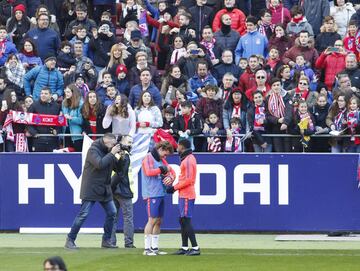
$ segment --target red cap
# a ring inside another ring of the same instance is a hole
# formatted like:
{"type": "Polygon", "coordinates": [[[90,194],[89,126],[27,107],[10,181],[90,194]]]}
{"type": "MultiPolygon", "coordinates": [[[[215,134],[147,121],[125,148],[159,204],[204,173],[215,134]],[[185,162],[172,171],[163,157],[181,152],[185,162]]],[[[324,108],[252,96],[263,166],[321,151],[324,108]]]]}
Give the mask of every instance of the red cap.
{"type": "Polygon", "coordinates": [[[117,67],[116,72],[116,76],[117,76],[122,72],[126,74],[127,74],[128,71],[125,65],[121,64],[120,63],[117,67]]]}
{"type": "Polygon", "coordinates": [[[20,12],[25,13],[26,9],[24,5],[22,4],[18,4],[20,5],[15,6],[13,10],[14,14],[16,11],[22,11],[20,12]]]}

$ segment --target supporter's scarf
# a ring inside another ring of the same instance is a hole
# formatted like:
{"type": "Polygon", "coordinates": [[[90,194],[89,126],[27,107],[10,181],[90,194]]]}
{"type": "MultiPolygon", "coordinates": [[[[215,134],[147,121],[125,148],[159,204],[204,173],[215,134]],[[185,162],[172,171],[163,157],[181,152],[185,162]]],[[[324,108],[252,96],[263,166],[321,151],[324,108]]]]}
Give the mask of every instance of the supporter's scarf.
{"type": "Polygon", "coordinates": [[[267,62],[267,63],[270,67],[272,71],[276,66],[279,61],[279,59],[269,59],[267,62]]]}
{"type": "Polygon", "coordinates": [[[35,55],[34,51],[28,52],[23,49],[21,52],[22,54],[28,57],[34,57],[35,55]]]}
{"type": "Polygon", "coordinates": [[[146,13],[147,11],[146,10],[140,13],[139,24],[139,28],[141,33],[143,37],[147,37],[149,34],[149,33],[146,17],[146,13]]]}
{"type": "MultiPolygon", "coordinates": [[[[359,111],[357,110],[351,110],[353,111],[349,111],[347,115],[347,124],[350,130],[350,132],[352,135],[356,134],[356,128],[358,124],[359,116],[359,111]]],[[[360,144],[360,138],[358,137],[353,137],[355,136],[351,137],[351,141],[355,141],[355,144],[358,145],[360,144]]]]}
{"type": "Polygon", "coordinates": [[[13,128],[12,126],[13,120],[11,111],[9,111],[3,125],[3,129],[5,129],[6,133],[6,140],[8,140],[15,143],[15,151],[18,152],[28,152],[28,148],[27,139],[24,133],[20,133],[14,134],[13,128]]]}
{"type": "Polygon", "coordinates": [[[6,49],[6,39],[5,39],[1,41],[0,42],[0,57],[2,57],[6,49]]]}
{"type": "Polygon", "coordinates": [[[235,104],[233,105],[233,109],[231,117],[234,118],[234,117],[239,118],[241,118],[241,103],[237,104],[235,104]]]}
{"type": "Polygon", "coordinates": [[[10,110],[8,114],[8,116],[10,115],[12,122],[20,124],[32,125],[43,126],[67,126],[67,120],[64,116],[52,115],[40,114],[23,112],[10,110]]]}
{"type": "Polygon", "coordinates": [[[219,137],[210,137],[208,143],[208,152],[220,152],[221,150],[221,141],[219,137]]]}
{"type": "Polygon", "coordinates": [[[210,58],[211,60],[216,59],[216,57],[213,51],[215,44],[216,41],[214,37],[211,42],[205,41],[207,40],[203,40],[199,43],[202,45],[203,45],[210,54],[210,58]]]}
{"type": "Polygon", "coordinates": [[[265,107],[263,106],[255,106],[255,110],[254,125],[254,130],[259,131],[265,131],[264,124],[259,123],[260,120],[265,120],[265,107]]]}
{"type": "Polygon", "coordinates": [[[302,16],[298,18],[292,18],[292,21],[297,24],[303,20],[304,18],[304,16],[302,16]]]}
{"type": "Polygon", "coordinates": [[[342,129],[342,122],[345,116],[346,109],[344,107],[344,109],[339,111],[339,112],[335,117],[334,121],[335,127],[337,131],[341,131],[342,129]]]}
{"type": "Polygon", "coordinates": [[[272,93],[269,98],[268,103],[268,109],[271,115],[276,116],[274,117],[280,118],[284,117],[285,113],[285,105],[282,97],[280,94],[272,93]]]}
{"type": "Polygon", "coordinates": [[[186,50],[185,48],[182,48],[178,49],[174,49],[174,51],[172,53],[171,57],[170,64],[172,64],[172,65],[177,63],[177,62],[181,57],[186,55],[186,50]]]}
{"type": "Polygon", "coordinates": [[[228,152],[242,152],[241,139],[239,136],[234,136],[240,134],[240,128],[236,128],[238,129],[232,129],[231,131],[232,135],[231,137],[227,137],[227,139],[225,143],[225,151],[228,152]]]}

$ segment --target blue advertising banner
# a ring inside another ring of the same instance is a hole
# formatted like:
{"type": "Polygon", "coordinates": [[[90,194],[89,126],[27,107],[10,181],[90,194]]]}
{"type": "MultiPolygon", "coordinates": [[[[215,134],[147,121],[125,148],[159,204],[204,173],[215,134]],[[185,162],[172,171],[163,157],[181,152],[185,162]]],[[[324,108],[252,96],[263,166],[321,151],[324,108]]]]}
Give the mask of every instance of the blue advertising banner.
{"type": "MultiPolygon", "coordinates": [[[[196,154],[198,164],[197,197],[193,220],[196,230],[241,231],[325,231],[346,230],[353,231],[360,230],[360,192],[357,179],[358,155],[342,154],[196,154]]],[[[11,154],[0,154],[0,230],[17,230],[21,227],[69,227],[80,208],[79,192],[80,190],[81,154],[11,154]]],[[[163,225],[163,229],[178,229],[177,197],[168,195],[166,199],[165,217],[163,225]]],[[[134,219],[136,229],[143,229],[147,219],[145,204],[141,197],[140,182],[135,192],[134,219]]],[[[89,227],[102,227],[104,214],[100,206],[96,206],[84,226],[89,227]]],[[[177,171],[179,170],[179,158],[175,155],[168,159],[177,171]]]]}

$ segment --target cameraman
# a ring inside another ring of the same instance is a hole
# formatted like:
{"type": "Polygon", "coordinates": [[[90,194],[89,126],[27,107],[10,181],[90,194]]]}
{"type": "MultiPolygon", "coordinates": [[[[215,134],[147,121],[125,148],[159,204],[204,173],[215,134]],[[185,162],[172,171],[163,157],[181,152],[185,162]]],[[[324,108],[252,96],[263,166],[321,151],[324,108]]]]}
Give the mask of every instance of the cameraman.
{"type": "Polygon", "coordinates": [[[117,161],[115,154],[119,153],[120,149],[120,144],[118,144],[115,135],[111,134],[105,134],[104,137],[93,142],[87,153],[82,178],[80,196],[82,202],[80,211],[74,220],[70,233],[69,233],[65,244],[65,248],[70,249],[77,249],[75,242],[78,233],[82,225],[85,221],[95,203],[99,202],[105,211],[106,215],[104,226],[104,232],[101,247],[106,248],[117,248],[117,246],[113,245],[110,240],[115,218],[116,218],[116,209],[113,199],[112,201],[111,185],[111,173],[114,168],[117,161]]]}
{"type": "Polygon", "coordinates": [[[132,137],[128,135],[125,135],[121,137],[120,143],[121,149],[120,154],[116,154],[117,161],[115,170],[113,174],[111,182],[111,186],[113,194],[113,198],[117,211],[116,220],[115,218],[111,239],[112,244],[115,245],[117,241],[116,236],[117,224],[119,219],[120,213],[120,208],[122,208],[123,218],[123,228],[124,236],[125,248],[136,248],[133,244],[134,229],[133,216],[133,206],[132,202],[133,194],[131,187],[131,185],[133,182],[131,173],[130,162],[130,153],[133,141],[132,137]]]}

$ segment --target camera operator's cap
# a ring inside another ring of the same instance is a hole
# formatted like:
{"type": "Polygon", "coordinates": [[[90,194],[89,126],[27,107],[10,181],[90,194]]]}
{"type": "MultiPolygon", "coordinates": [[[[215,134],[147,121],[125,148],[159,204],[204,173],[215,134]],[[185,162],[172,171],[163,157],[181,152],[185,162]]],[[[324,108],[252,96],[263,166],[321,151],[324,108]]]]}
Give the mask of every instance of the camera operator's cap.
{"type": "Polygon", "coordinates": [[[142,39],[142,36],[140,30],[133,30],[131,33],[131,40],[138,40],[142,39]]]}
{"type": "Polygon", "coordinates": [[[51,53],[48,53],[44,59],[44,63],[48,62],[46,61],[55,60],[56,62],[57,59],[55,55],[51,53]]]}
{"type": "Polygon", "coordinates": [[[116,75],[117,77],[120,73],[124,73],[127,74],[128,71],[126,66],[122,64],[119,64],[116,69],[116,75]]]}
{"type": "Polygon", "coordinates": [[[16,6],[15,6],[13,10],[14,14],[16,11],[20,11],[24,14],[26,10],[26,9],[25,5],[21,4],[20,4],[16,6]]]}

